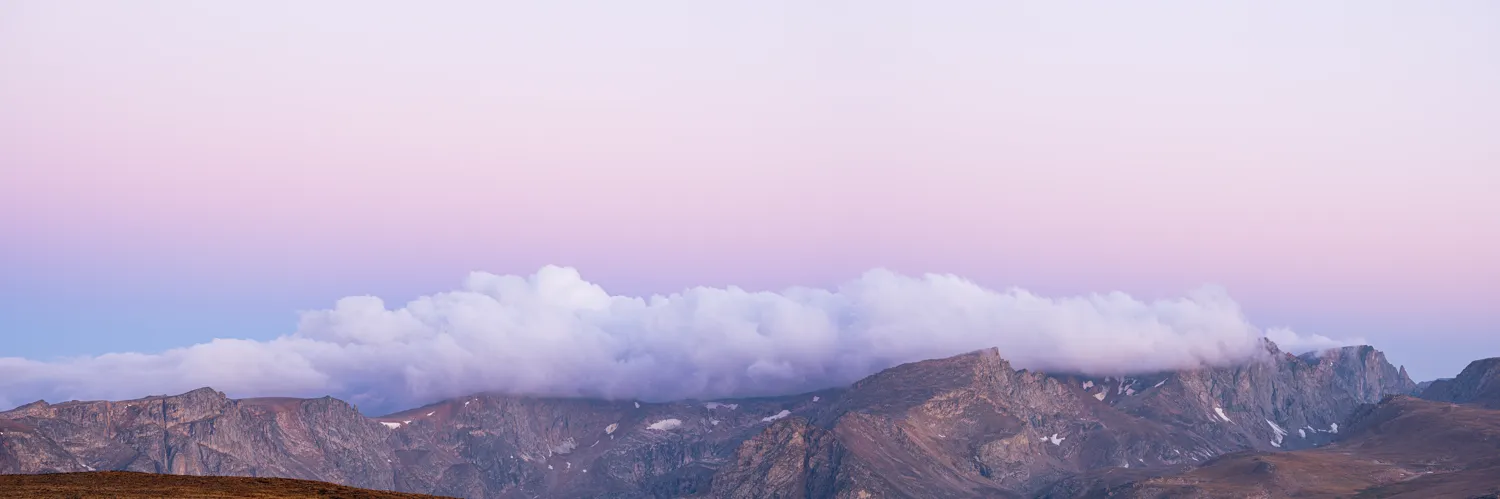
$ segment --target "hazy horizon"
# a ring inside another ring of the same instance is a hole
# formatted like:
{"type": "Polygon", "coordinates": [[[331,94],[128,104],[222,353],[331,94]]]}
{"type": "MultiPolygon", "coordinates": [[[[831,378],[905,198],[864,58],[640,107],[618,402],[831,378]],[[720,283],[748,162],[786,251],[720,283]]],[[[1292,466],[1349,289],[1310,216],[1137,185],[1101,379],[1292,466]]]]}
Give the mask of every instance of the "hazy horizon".
{"type": "Polygon", "coordinates": [[[0,407],[38,400],[125,399],[210,386],[236,397],[334,395],[380,413],[481,392],[651,401],[704,400],[796,394],[843,386],[892,366],[995,347],[1018,369],[1119,376],[1238,364],[1266,358],[1261,338],[1271,338],[1285,351],[1299,353],[1362,343],[1364,339],[1336,339],[1253,325],[1223,288],[1205,287],[1176,298],[1144,301],[1119,293],[1058,297],[1040,296],[1022,289],[992,290],[954,275],[907,276],[875,269],[831,288],[790,288],[776,292],[700,287],[645,297],[612,294],[571,268],[547,266],[528,276],[472,272],[459,288],[399,304],[371,296],[347,296],[328,309],[304,312],[295,331],[268,341],[220,339],[152,354],[116,354],[42,362],[0,357],[0,407]]]}

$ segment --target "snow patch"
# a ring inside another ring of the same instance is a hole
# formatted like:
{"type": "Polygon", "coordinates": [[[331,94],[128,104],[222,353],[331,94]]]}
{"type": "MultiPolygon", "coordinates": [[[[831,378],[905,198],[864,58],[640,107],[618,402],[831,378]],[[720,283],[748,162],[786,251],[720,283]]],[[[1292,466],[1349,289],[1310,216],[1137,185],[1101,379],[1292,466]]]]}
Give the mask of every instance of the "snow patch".
{"type": "Polygon", "coordinates": [[[1061,442],[1067,438],[1065,437],[1060,437],[1056,432],[1050,437],[1046,439],[1056,446],[1060,446],[1061,442]]]}
{"type": "Polygon", "coordinates": [[[1272,445],[1279,448],[1281,443],[1288,432],[1270,420],[1268,418],[1266,421],[1273,431],[1274,437],[1272,441],[1272,445]]]}
{"type": "Polygon", "coordinates": [[[1093,382],[1091,381],[1086,381],[1082,383],[1082,388],[1086,390],[1089,389],[1094,386],[1093,382]]]}
{"type": "Polygon", "coordinates": [[[818,402],[820,399],[820,397],[818,396],[813,396],[812,398],[812,402],[818,402]]]}
{"type": "Polygon", "coordinates": [[[1105,400],[1106,396],[1105,392],[1099,392],[1101,393],[1094,394],[1094,398],[1095,398],[1100,401],[1101,401],[1105,400]]]}
{"type": "Polygon", "coordinates": [[[407,425],[411,424],[412,421],[410,420],[406,420],[401,423],[403,424],[407,424],[407,425]]]}
{"type": "Polygon", "coordinates": [[[658,421],[647,426],[647,428],[652,430],[667,431],[675,429],[682,425],[682,421],[674,418],[672,419],[666,419],[658,421]]]}
{"type": "Polygon", "coordinates": [[[391,422],[381,422],[381,424],[391,429],[397,429],[401,427],[403,423],[391,422]]]}
{"type": "Polygon", "coordinates": [[[1132,388],[1127,388],[1125,392],[1125,395],[1129,396],[1134,394],[1135,390],[1132,388]]]}
{"type": "Polygon", "coordinates": [[[431,417],[432,416],[435,414],[435,411],[434,411],[426,414],[427,417],[431,417]]]}
{"type": "MultiPolygon", "coordinates": [[[[734,410],[738,408],[738,404],[727,404],[715,402],[710,402],[705,404],[705,407],[710,410],[717,409],[721,407],[726,408],[730,410],[734,410]]],[[[816,396],[815,399],[816,402],[816,396]]]]}
{"type": "Polygon", "coordinates": [[[783,410],[778,413],[774,415],[763,418],[762,419],[763,422],[771,422],[787,417],[791,414],[789,410],[783,410]]]}
{"type": "Polygon", "coordinates": [[[605,430],[607,435],[611,434],[618,429],[618,423],[613,423],[608,425],[605,430]]]}
{"type": "Polygon", "coordinates": [[[553,470],[554,468],[552,465],[548,465],[547,467],[549,470],[553,470]]]}
{"type": "Polygon", "coordinates": [[[1223,421],[1228,422],[1232,422],[1225,413],[1222,408],[1216,407],[1214,409],[1219,418],[1223,419],[1223,421]]]}
{"type": "Polygon", "coordinates": [[[641,407],[639,403],[640,402],[635,402],[634,405],[635,408],[638,409],[641,407]]]}
{"type": "Polygon", "coordinates": [[[1337,434],[1338,432],[1338,424],[1336,423],[1331,423],[1329,432],[1332,433],[1337,434]]]}
{"type": "Polygon", "coordinates": [[[1298,431],[1300,437],[1305,439],[1306,438],[1306,434],[1304,430],[1299,428],[1298,431]]]}

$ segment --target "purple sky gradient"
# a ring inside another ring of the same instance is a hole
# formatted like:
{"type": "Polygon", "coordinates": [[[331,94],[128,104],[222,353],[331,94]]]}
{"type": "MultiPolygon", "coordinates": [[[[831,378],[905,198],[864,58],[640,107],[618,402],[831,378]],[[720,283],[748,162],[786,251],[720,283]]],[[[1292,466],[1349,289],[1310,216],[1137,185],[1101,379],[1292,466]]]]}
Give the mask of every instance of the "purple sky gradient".
{"type": "Polygon", "coordinates": [[[0,4],[0,327],[7,340],[0,355],[42,359],[130,350],[153,351],[224,337],[266,339],[294,330],[297,310],[329,307],[338,297],[374,293],[394,302],[445,289],[471,270],[526,275],[547,264],[574,266],[613,293],[650,294],[701,285],[769,289],[836,284],[872,268],[957,274],[998,289],[1013,285],[1048,294],[1121,290],[1143,298],[1175,296],[1207,282],[1225,286],[1255,323],[1338,337],[1366,337],[1421,379],[1455,374],[1469,359],[1500,355],[1500,139],[1500,7],[1492,2],[1246,2],[1061,5],[1039,2],[462,2],[423,6],[402,2],[151,2],[9,1],[0,4]]]}

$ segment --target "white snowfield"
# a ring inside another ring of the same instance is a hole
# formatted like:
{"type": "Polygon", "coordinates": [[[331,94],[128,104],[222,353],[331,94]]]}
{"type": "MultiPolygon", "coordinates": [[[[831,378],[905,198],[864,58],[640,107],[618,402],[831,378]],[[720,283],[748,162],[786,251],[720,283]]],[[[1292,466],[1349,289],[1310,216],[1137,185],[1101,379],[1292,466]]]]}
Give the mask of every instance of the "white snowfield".
{"type": "Polygon", "coordinates": [[[1270,419],[1265,420],[1272,430],[1274,434],[1274,437],[1271,441],[1271,445],[1274,447],[1280,448],[1284,437],[1289,433],[1270,419]]]}
{"type": "Polygon", "coordinates": [[[666,419],[658,421],[647,426],[647,429],[662,431],[667,431],[675,429],[682,425],[682,421],[678,419],[673,418],[671,419],[666,419]]]}
{"type": "Polygon", "coordinates": [[[771,422],[787,417],[791,414],[789,410],[783,410],[778,413],[761,419],[764,422],[771,422]]]}

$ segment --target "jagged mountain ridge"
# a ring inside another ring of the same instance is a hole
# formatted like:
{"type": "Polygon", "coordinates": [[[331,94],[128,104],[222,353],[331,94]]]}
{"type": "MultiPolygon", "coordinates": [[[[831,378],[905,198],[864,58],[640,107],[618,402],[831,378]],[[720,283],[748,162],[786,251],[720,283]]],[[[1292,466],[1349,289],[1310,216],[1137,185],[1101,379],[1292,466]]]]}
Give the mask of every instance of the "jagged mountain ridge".
{"type": "Polygon", "coordinates": [[[786,397],[661,404],[480,394],[370,419],[338,399],[230,399],[214,390],[120,402],[33,403],[0,415],[0,473],[25,473],[102,469],[314,479],[362,487],[465,497],[684,497],[1019,497],[1093,470],[1184,467],[1232,451],[1307,448],[1325,443],[1348,414],[1388,393],[1410,393],[1416,385],[1372,347],[1352,347],[1301,358],[1283,353],[1268,343],[1266,357],[1243,365],[1124,377],[1097,378],[1013,370],[995,349],[893,367],[844,388],[786,397]]]}
{"type": "Polygon", "coordinates": [[[1500,409],[1500,357],[1474,360],[1457,377],[1435,380],[1421,390],[1419,397],[1424,399],[1463,404],[1471,404],[1492,409],[1500,409]]]}
{"type": "Polygon", "coordinates": [[[1075,498],[1145,498],[1168,497],[1191,499],[1262,497],[1368,497],[1421,499],[1437,497],[1473,498],[1494,497],[1500,489],[1500,411],[1419,399],[1405,395],[1390,395],[1377,404],[1367,404],[1351,415],[1340,439],[1328,446],[1289,452],[1238,452],[1220,456],[1202,466],[1178,473],[1143,473],[1132,476],[1087,476],[1058,486],[1040,496],[1075,498]]]}

